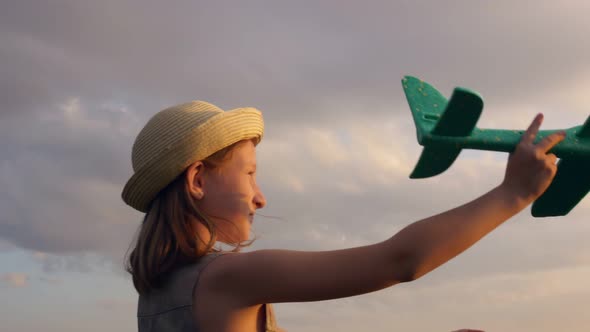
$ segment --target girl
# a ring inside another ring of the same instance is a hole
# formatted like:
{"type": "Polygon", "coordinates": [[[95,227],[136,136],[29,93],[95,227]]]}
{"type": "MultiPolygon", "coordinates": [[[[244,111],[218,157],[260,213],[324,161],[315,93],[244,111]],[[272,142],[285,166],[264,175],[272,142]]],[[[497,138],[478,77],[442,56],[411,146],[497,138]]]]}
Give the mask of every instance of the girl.
{"type": "Polygon", "coordinates": [[[256,181],[256,159],[255,148],[263,136],[263,117],[255,108],[242,108],[226,111],[206,102],[195,101],[168,108],[154,115],[137,136],[132,149],[133,176],[128,180],[122,193],[125,202],[145,215],[127,265],[127,269],[139,294],[138,311],[139,332],[164,331],[238,332],[281,331],[276,325],[271,303],[317,301],[347,297],[377,291],[396,284],[416,280],[467,249],[491,231],[526,207],[546,190],[556,173],[556,156],[547,152],[564,138],[564,132],[552,134],[537,144],[533,143],[542,122],[542,114],[537,115],[510,156],[503,181],[497,186],[473,201],[443,213],[413,223],[383,242],[342,250],[311,252],[283,250],[262,250],[240,253],[242,247],[250,245],[249,235],[255,212],[266,205],[266,200],[256,181]],[[232,245],[234,249],[227,252],[215,247],[216,242],[232,245]]]}

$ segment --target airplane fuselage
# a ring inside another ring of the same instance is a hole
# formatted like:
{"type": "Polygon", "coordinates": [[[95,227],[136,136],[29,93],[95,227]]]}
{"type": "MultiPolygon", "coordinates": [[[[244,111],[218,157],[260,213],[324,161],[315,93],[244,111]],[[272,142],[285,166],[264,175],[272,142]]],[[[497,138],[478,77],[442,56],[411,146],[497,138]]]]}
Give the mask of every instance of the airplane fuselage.
{"type": "MultiPolygon", "coordinates": [[[[418,140],[420,145],[432,147],[452,147],[460,149],[468,149],[483,150],[503,152],[513,152],[519,142],[524,131],[520,130],[490,129],[483,129],[475,128],[472,132],[470,136],[443,136],[430,134],[429,132],[423,133],[418,132],[418,140]]],[[[590,159],[590,137],[580,138],[576,136],[582,125],[563,130],[566,132],[566,139],[561,142],[553,148],[550,152],[555,154],[558,158],[590,159]]],[[[537,135],[535,142],[542,140],[545,137],[560,130],[540,130],[537,135]]]]}

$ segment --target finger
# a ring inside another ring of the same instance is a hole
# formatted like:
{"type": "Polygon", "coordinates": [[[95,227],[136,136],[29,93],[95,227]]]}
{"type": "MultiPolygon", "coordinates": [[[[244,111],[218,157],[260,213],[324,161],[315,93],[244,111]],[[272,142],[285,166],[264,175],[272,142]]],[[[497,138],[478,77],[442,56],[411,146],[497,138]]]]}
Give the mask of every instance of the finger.
{"type": "Polygon", "coordinates": [[[521,143],[522,142],[532,143],[534,140],[538,132],[540,127],[543,120],[543,115],[544,114],[540,113],[536,115],[536,116],[523,135],[521,139],[521,143]]]}
{"type": "Polygon", "coordinates": [[[547,155],[547,159],[550,164],[555,165],[557,161],[557,158],[555,154],[550,153],[548,154],[547,155]]]}
{"type": "Polygon", "coordinates": [[[561,131],[561,132],[554,133],[546,137],[537,144],[536,147],[542,151],[543,153],[547,153],[549,151],[556,145],[565,139],[565,135],[566,136],[565,132],[561,131]]]}

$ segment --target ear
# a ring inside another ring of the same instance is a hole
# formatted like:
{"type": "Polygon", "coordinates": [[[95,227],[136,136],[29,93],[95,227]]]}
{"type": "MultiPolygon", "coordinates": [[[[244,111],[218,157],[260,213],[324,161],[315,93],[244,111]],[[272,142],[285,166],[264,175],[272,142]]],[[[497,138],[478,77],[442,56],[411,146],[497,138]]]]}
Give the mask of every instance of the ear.
{"type": "Polygon", "coordinates": [[[186,174],[186,180],[189,186],[189,191],[192,197],[197,200],[201,200],[204,196],[204,186],[205,178],[204,173],[205,167],[202,161],[196,161],[188,167],[186,174]]]}

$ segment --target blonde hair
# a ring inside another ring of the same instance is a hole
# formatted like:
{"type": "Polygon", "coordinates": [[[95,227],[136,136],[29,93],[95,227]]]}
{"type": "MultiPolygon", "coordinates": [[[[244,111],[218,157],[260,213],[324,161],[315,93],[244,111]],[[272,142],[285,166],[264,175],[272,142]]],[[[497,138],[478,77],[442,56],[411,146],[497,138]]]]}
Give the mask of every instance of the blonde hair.
{"type": "MultiPolygon", "coordinates": [[[[133,283],[139,294],[144,294],[160,286],[171,271],[179,267],[196,262],[201,257],[211,252],[218,252],[222,250],[214,248],[218,231],[214,223],[198,208],[190,194],[185,171],[156,195],[145,215],[135,240],[135,246],[125,262],[125,270],[132,275],[133,283]],[[196,222],[201,223],[209,232],[210,238],[207,243],[197,234],[196,222]]],[[[231,158],[233,149],[240,141],[216,152],[202,161],[206,168],[216,169],[231,158]]],[[[231,252],[238,252],[244,247],[250,246],[257,238],[247,241],[229,244],[235,246],[231,252]]]]}

